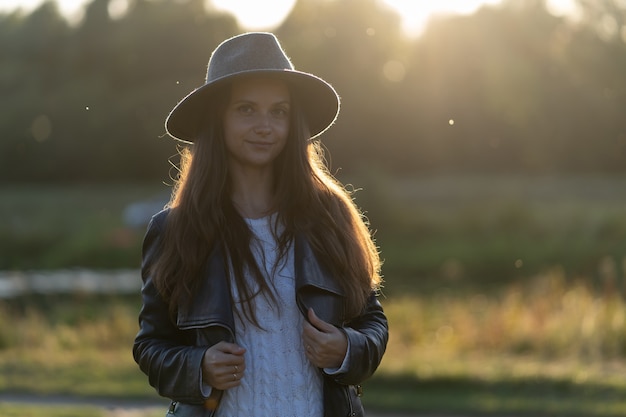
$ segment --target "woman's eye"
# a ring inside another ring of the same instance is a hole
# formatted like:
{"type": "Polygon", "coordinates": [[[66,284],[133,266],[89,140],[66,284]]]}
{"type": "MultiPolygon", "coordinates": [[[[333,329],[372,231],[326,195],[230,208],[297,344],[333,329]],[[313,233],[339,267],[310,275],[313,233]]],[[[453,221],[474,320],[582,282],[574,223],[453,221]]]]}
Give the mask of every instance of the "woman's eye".
{"type": "Polygon", "coordinates": [[[283,108],[277,108],[273,110],[273,114],[275,117],[279,117],[283,118],[288,116],[289,113],[287,109],[283,108]]]}
{"type": "Polygon", "coordinates": [[[250,105],[240,105],[237,109],[239,113],[244,114],[251,114],[253,111],[253,107],[250,105]]]}

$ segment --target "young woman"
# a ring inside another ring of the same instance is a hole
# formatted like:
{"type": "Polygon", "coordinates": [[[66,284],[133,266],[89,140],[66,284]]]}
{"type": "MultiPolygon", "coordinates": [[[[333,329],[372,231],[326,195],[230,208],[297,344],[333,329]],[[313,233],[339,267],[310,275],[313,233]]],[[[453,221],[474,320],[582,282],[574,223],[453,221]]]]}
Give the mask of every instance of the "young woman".
{"type": "Polygon", "coordinates": [[[374,373],[382,358],[388,338],[387,320],[376,297],[381,281],[379,255],[363,217],[344,188],[327,171],[317,137],[333,123],[339,111],[339,99],[333,87],[318,77],[295,70],[272,33],[249,33],[224,41],[210,57],[206,83],[183,99],[169,115],[165,125],[170,135],[191,145],[183,151],[180,175],[167,208],[153,217],[144,240],[142,270],[143,306],[139,316],[140,329],[133,348],[134,358],[159,394],[172,400],[168,414],[180,416],[266,417],[287,416],[363,416],[359,384],[374,373]]]}

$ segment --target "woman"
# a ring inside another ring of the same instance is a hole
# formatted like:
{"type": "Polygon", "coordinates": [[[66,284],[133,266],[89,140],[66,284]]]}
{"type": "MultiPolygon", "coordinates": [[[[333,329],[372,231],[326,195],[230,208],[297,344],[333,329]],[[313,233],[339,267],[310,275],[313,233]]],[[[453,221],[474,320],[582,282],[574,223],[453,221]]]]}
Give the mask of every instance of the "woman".
{"type": "Polygon", "coordinates": [[[133,348],[134,358],[160,395],[173,399],[168,413],[181,416],[363,416],[359,384],[374,373],[382,358],[388,338],[387,321],[376,296],[381,281],[379,255],[364,220],[346,190],[327,172],[317,137],[333,123],[339,111],[339,99],[334,89],[321,78],[295,70],[272,33],[249,33],[226,40],[211,54],[206,83],[185,97],[172,111],[165,122],[169,135],[193,145],[182,152],[181,172],[168,207],[153,217],[144,240],[142,270],[143,306],[139,316],[140,329],[133,348]]]}

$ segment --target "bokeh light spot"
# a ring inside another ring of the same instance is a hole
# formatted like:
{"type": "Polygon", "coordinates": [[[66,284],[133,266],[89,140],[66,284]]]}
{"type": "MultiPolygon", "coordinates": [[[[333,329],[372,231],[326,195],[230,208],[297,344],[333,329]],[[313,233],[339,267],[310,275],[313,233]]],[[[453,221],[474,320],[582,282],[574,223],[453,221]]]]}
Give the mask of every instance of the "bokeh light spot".
{"type": "Polygon", "coordinates": [[[107,10],[109,15],[111,19],[116,20],[124,17],[127,12],[129,8],[129,4],[128,0],[110,0],[108,6],[107,10]]]}
{"type": "Polygon", "coordinates": [[[400,82],[404,80],[406,74],[406,70],[404,65],[400,61],[394,60],[390,60],[385,63],[383,67],[383,73],[386,79],[392,82],[400,82]]]}
{"type": "Polygon", "coordinates": [[[454,330],[451,326],[447,325],[444,325],[437,329],[436,334],[436,338],[437,342],[444,344],[449,343],[452,339],[454,335],[454,330]]]}

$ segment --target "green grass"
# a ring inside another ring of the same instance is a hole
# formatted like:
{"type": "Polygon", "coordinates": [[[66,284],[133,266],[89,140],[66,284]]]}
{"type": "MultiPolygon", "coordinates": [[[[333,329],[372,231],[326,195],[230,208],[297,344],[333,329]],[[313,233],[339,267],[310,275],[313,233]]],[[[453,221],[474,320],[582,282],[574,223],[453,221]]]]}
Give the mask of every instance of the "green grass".
{"type": "Polygon", "coordinates": [[[369,384],[365,402],[373,409],[384,409],[431,414],[493,415],[540,416],[623,416],[626,411],[625,386],[616,387],[601,383],[593,384],[579,384],[568,379],[560,380],[549,378],[524,378],[490,381],[460,377],[420,379],[410,376],[380,376],[369,384]]]}
{"type": "MultiPolygon", "coordinates": [[[[469,286],[494,284],[533,275],[559,264],[572,276],[579,275],[598,279],[598,264],[611,256],[622,274],[622,259],[626,250],[626,216],[622,215],[626,202],[623,176],[554,177],[508,176],[446,176],[431,178],[395,178],[369,173],[346,180],[364,189],[354,195],[367,212],[386,260],[384,273],[392,279],[399,276],[392,288],[416,288],[414,280],[444,281],[452,278],[458,286],[458,278],[469,282],[469,286]]],[[[74,267],[105,269],[137,267],[138,255],[144,230],[131,228],[123,224],[122,211],[128,204],[169,192],[168,186],[156,184],[4,186],[0,187],[0,215],[4,220],[0,225],[0,269],[50,269],[74,267]]]]}
{"type": "Polygon", "coordinates": [[[139,264],[138,255],[144,231],[128,227],[123,223],[122,212],[128,204],[150,198],[167,191],[166,186],[133,184],[135,185],[92,185],[72,186],[67,185],[29,186],[1,186],[0,215],[4,221],[0,223],[0,269],[52,269],[72,267],[87,267],[103,269],[135,267],[139,264]]]}
{"type": "MultiPolygon", "coordinates": [[[[498,294],[443,292],[421,296],[411,295],[382,299],[391,327],[388,351],[376,375],[365,383],[364,403],[372,410],[474,415],[581,416],[622,416],[626,406],[626,301],[616,292],[598,293],[582,283],[572,285],[554,271],[524,286],[512,285],[498,294]]],[[[6,342],[0,353],[0,391],[50,395],[73,395],[91,398],[158,399],[145,376],[137,369],[130,352],[136,329],[137,297],[90,297],[77,296],[23,299],[6,305],[0,310],[0,333],[6,342]]]]}
{"type": "Polygon", "coordinates": [[[573,177],[491,176],[449,176],[430,178],[392,178],[380,176],[353,180],[366,190],[356,193],[357,201],[367,210],[385,261],[384,270],[390,284],[389,291],[403,293],[447,286],[474,288],[481,286],[490,288],[539,274],[555,266],[564,267],[568,277],[581,276],[598,281],[603,279],[598,267],[609,257],[615,265],[616,272],[623,281],[626,246],[626,193],[624,177],[599,176],[573,177]]]}
{"type": "Polygon", "coordinates": [[[0,305],[0,340],[4,342],[0,354],[0,391],[30,392],[42,395],[57,394],[130,398],[156,397],[154,391],[147,383],[147,378],[140,372],[131,355],[132,342],[138,329],[137,318],[139,307],[139,296],[127,297],[93,296],[78,295],[24,298],[0,305]]]}

